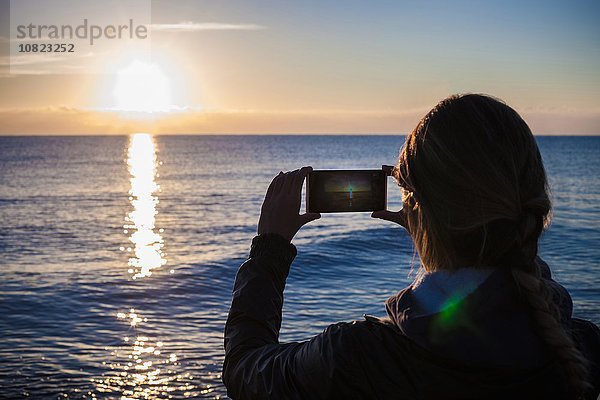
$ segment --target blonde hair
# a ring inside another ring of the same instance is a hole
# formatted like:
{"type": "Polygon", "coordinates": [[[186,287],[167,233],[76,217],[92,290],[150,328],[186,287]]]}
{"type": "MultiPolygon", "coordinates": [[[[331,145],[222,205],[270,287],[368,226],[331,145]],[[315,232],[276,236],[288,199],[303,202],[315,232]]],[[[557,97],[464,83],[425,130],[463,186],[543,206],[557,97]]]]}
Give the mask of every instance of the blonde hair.
{"type": "Polygon", "coordinates": [[[402,189],[407,228],[412,236],[424,269],[428,271],[466,267],[492,267],[509,268],[541,337],[554,352],[561,363],[562,371],[575,392],[582,395],[590,386],[587,380],[588,362],[575,345],[569,333],[561,325],[558,310],[553,301],[550,289],[535,263],[539,237],[551,222],[551,205],[547,180],[541,156],[533,134],[518,113],[498,99],[486,95],[468,94],[452,96],[442,101],[427,114],[408,137],[401,151],[394,175],[402,189]]]}

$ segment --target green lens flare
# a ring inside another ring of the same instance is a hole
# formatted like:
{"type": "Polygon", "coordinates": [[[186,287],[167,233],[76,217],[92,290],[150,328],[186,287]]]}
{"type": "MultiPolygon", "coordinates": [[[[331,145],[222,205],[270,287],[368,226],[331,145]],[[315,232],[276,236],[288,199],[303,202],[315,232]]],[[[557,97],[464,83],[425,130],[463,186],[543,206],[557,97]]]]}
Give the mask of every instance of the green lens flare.
{"type": "Polygon", "coordinates": [[[458,294],[454,294],[447,299],[443,305],[441,310],[433,319],[429,329],[429,338],[432,343],[444,343],[451,335],[453,331],[460,330],[466,330],[478,336],[481,333],[477,326],[471,320],[466,305],[465,298],[458,294]]]}

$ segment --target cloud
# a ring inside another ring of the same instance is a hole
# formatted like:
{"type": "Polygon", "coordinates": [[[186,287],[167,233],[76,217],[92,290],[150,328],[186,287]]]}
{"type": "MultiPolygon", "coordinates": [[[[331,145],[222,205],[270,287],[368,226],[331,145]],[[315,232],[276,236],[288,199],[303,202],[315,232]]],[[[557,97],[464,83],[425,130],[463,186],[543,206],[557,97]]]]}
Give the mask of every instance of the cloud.
{"type": "MultiPolygon", "coordinates": [[[[149,24],[148,26],[151,31],[176,32],[193,32],[204,31],[227,30],[263,30],[268,28],[260,24],[240,23],[204,22],[182,21],[177,23],[149,24]]],[[[50,40],[48,37],[13,39],[9,37],[0,35],[0,43],[25,42],[42,42],[50,40]]]]}
{"type": "Polygon", "coordinates": [[[101,53],[95,53],[90,51],[85,53],[77,53],[67,55],[63,53],[51,53],[41,52],[37,53],[15,54],[8,56],[0,56],[0,77],[10,77],[18,75],[41,75],[58,74],[81,73],[90,73],[99,72],[90,68],[95,57],[101,53]]]}
{"type": "Polygon", "coordinates": [[[199,22],[186,21],[172,24],[150,24],[149,26],[152,31],[188,32],[190,32],[220,30],[262,30],[267,28],[265,26],[254,24],[238,24],[214,22],[199,22]]]}
{"type": "Polygon", "coordinates": [[[42,36],[33,38],[29,37],[21,38],[14,38],[12,39],[8,37],[4,36],[0,36],[0,44],[5,43],[22,43],[33,42],[31,43],[42,42],[54,41],[58,40],[54,38],[50,38],[50,37],[46,35],[47,36],[42,36]]]}
{"type": "Polygon", "coordinates": [[[64,61],[64,56],[52,53],[33,53],[31,54],[27,54],[8,56],[0,56],[0,66],[11,66],[15,67],[25,65],[38,65],[53,62],[64,61]]]}

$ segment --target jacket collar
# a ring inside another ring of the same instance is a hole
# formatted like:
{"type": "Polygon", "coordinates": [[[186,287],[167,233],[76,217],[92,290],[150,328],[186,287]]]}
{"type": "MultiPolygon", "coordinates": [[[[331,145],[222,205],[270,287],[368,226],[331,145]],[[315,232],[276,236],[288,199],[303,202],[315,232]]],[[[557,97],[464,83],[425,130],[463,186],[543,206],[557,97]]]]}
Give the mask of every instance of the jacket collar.
{"type": "MultiPolygon", "coordinates": [[[[418,285],[411,285],[385,301],[387,312],[390,318],[403,334],[421,346],[439,355],[475,365],[496,366],[538,366],[547,360],[546,348],[536,333],[536,328],[530,319],[528,305],[521,297],[508,269],[498,268],[485,271],[476,272],[472,269],[460,270],[449,275],[445,272],[428,274],[418,285]]],[[[564,303],[570,303],[570,297],[564,288],[552,281],[548,281],[563,289],[559,297],[567,296],[564,303]]],[[[570,319],[570,307],[562,307],[561,312],[564,320],[570,319]]]]}

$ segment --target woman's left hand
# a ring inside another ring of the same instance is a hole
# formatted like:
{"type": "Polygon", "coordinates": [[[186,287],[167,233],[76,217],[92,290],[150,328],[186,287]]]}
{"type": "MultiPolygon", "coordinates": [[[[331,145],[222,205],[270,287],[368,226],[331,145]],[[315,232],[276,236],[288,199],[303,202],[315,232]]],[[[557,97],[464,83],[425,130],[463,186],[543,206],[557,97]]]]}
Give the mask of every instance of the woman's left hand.
{"type": "Polygon", "coordinates": [[[299,214],[301,202],[301,193],[304,180],[308,173],[312,172],[312,167],[303,167],[303,168],[284,173],[280,172],[272,181],[267,191],[261,210],[258,226],[258,234],[275,233],[279,234],[290,242],[301,227],[310,222],[321,217],[320,213],[311,213],[299,214]]]}

